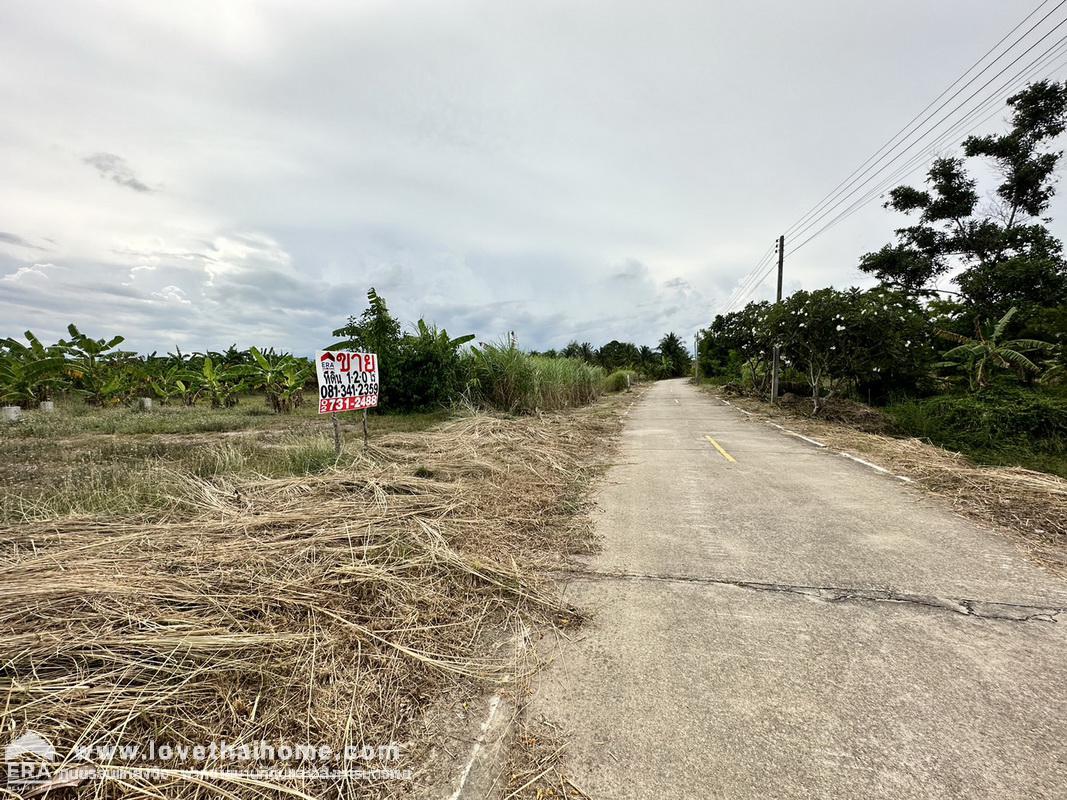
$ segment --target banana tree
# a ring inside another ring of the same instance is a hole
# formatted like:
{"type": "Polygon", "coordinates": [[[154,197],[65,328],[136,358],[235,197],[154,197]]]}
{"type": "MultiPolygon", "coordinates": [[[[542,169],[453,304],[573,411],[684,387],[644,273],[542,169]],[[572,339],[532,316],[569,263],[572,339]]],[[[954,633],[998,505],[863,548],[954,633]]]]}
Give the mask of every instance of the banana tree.
{"type": "Polygon", "coordinates": [[[286,354],[265,353],[252,346],[249,351],[253,362],[241,368],[252,387],[264,391],[267,402],[275,412],[286,413],[291,411],[302,402],[302,391],[311,375],[311,368],[306,361],[286,354]]]}
{"type": "Polygon", "coordinates": [[[453,338],[449,337],[446,329],[439,329],[433,323],[427,324],[423,319],[419,319],[416,325],[417,334],[420,339],[433,343],[435,347],[444,353],[456,353],[461,346],[475,339],[476,334],[469,334],[453,338]]]}
{"type": "Polygon", "coordinates": [[[947,340],[957,342],[958,346],[944,353],[945,362],[940,365],[962,367],[966,372],[970,389],[976,391],[988,385],[990,373],[995,366],[1015,371],[1020,377],[1041,372],[1041,368],[1025,354],[1052,349],[1051,343],[1032,339],[1002,340],[1006,329],[1017,309],[1013,307],[997,322],[977,326],[976,337],[970,338],[950,331],[938,330],[938,335],[947,340]]]}
{"type": "Polygon", "coordinates": [[[45,347],[31,331],[26,331],[24,335],[29,344],[24,344],[13,338],[0,339],[0,399],[3,403],[29,406],[53,399],[55,394],[62,387],[64,378],[64,358],[63,349],[56,345],[45,347]]]}
{"type": "MultiPolygon", "coordinates": [[[[240,370],[216,365],[213,358],[205,355],[200,372],[193,377],[197,387],[197,391],[207,397],[214,408],[231,407],[237,404],[239,393],[247,388],[247,384],[241,380],[242,376],[240,370]]],[[[183,389],[185,384],[181,381],[183,389]]]]}
{"type": "Polygon", "coordinates": [[[124,336],[116,336],[109,339],[94,339],[80,332],[74,324],[69,324],[68,329],[71,339],[59,343],[70,355],[65,366],[67,373],[74,383],[74,391],[82,395],[89,405],[104,405],[121,401],[131,390],[130,376],[117,365],[124,360],[134,357],[134,353],[113,349],[124,341],[124,336]]]}
{"type": "Polygon", "coordinates": [[[310,379],[312,374],[312,369],[305,361],[291,357],[281,370],[281,377],[276,385],[272,403],[276,412],[287,413],[303,404],[303,390],[310,379]]]}
{"type": "Polygon", "coordinates": [[[183,365],[173,364],[165,367],[148,376],[148,384],[153,394],[165,405],[175,398],[183,405],[194,405],[197,394],[197,375],[183,365]]]}

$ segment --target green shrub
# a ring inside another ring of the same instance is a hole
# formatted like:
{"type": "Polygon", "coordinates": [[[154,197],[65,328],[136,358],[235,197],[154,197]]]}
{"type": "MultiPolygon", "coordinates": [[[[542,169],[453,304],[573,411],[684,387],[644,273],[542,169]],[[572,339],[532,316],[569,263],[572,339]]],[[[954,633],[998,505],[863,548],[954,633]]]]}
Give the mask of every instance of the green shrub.
{"type": "Polygon", "coordinates": [[[1062,473],[1067,466],[1067,398],[1043,392],[1018,388],[997,387],[976,394],[939,396],[897,404],[887,408],[887,412],[900,432],[926,439],[940,446],[966,454],[983,463],[1002,464],[1018,464],[1062,473]]]}
{"type": "Polygon", "coordinates": [[[629,388],[636,379],[636,371],[622,369],[624,370],[616,370],[606,377],[604,387],[606,392],[618,392],[629,388]]]}
{"type": "Polygon", "coordinates": [[[383,298],[372,288],[368,293],[368,307],[360,317],[351,316],[346,325],[333,331],[333,336],[344,336],[344,340],[331,344],[331,348],[343,348],[373,352],[378,355],[379,377],[379,412],[395,412],[426,411],[450,405],[461,393],[466,382],[464,346],[475,338],[473,334],[453,338],[443,329],[420,319],[411,333],[402,333],[400,323],[390,313],[383,298]]]}
{"type": "Polygon", "coordinates": [[[583,405],[593,401],[604,389],[604,369],[574,358],[534,356],[508,346],[485,345],[472,353],[470,365],[471,376],[468,391],[472,402],[513,413],[529,413],[555,410],[583,405]]]}
{"type": "Polygon", "coordinates": [[[466,383],[466,365],[461,347],[474,337],[470,335],[453,339],[443,330],[419,320],[414,333],[402,337],[397,348],[395,370],[396,379],[391,405],[385,410],[412,411],[424,411],[448,406],[458,397],[466,383]]]}

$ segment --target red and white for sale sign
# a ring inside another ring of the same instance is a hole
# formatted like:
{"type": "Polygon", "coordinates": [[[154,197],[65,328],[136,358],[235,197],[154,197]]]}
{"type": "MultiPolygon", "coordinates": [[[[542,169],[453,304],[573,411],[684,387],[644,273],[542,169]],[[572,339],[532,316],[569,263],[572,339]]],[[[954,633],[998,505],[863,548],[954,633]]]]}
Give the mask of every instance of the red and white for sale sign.
{"type": "Polygon", "coordinates": [[[378,406],[379,384],[377,354],[346,351],[319,351],[316,362],[319,393],[319,413],[332,413],[370,408],[378,406]]]}

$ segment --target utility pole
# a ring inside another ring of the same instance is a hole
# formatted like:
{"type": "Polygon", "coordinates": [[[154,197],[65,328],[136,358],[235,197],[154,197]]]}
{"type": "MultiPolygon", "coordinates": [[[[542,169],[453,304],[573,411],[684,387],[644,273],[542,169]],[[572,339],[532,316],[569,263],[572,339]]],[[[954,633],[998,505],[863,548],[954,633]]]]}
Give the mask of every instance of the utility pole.
{"type": "MultiPolygon", "coordinates": [[[[771,388],[770,399],[771,403],[777,403],[779,386],[779,373],[780,349],[778,343],[773,346],[771,388]]],[[[784,255],[784,235],[781,235],[778,240],[777,249],[778,260],[777,279],[776,302],[782,301],[783,277],[784,255]]]]}
{"type": "Polygon", "coordinates": [[[699,334],[694,334],[694,372],[697,383],[699,383],[701,378],[700,372],[699,355],[699,334]]]}

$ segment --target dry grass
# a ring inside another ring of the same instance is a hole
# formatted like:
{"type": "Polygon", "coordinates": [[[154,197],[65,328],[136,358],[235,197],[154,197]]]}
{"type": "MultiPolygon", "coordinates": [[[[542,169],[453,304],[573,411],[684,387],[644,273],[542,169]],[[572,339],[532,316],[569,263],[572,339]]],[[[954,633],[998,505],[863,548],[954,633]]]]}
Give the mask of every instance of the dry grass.
{"type": "Polygon", "coordinates": [[[500,789],[502,800],[548,800],[555,798],[580,800],[589,797],[578,786],[570,776],[566,756],[568,733],[544,717],[531,720],[525,708],[518,716],[508,761],[505,767],[506,782],[500,789]]]}
{"type": "MultiPolygon", "coordinates": [[[[0,425],[0,524],[77,514],[127,514],[168,505],[165,493],[169,472],[189,472],[205,477],[262,475],[276,477],[310,474],[335,465],[331,426],[328,417],[303,413],[288,415],[273,414],[255,402],[230,409],[164,407],[147,414],[124,409],[88,409],[68,402],[51,415],[28,411],[24,424],[0,425]],[[241,429],[229,429],[230,424],[244,425],[241,429]]],[[[385,434],[423,430],[448,418],[447,411],[402,415],[373,415],[369,423],[373,441],[385,434]]],[[[358,414],[343,418],[344,435],[350,443],[363,440],[358,414]]]]}
{"type": "Polygon", "coordinates": [[[912,438],[898,438],[869,431],[878,423],[865,414],[858,420],[845,409],[836,420],[813,419],[794,407],[775,408],[760,400],[731,396],[729,401],[763,418],[786,421],[791,429],[821,441],[834,449],[860,455],[894,473],[909,478],[920,488],[947,501],[956,512],[1009,533],[1047,565],[1060,570],[1067,570],[1067,481],[1055,475],[1023,469],[976,465],[964,456],[912,438]]]}
{"type": "MultiPolygon", "coordinates": [[[[346,468],[303,477],[253,480],[172,473],[170,503],[140,515],[57,518],[0,528],[0,675],[5,733],[34,730],[48,737],[63,756],[78,744],[253,742],[325,743],[336,751],[347,745],[401,743],[401,762],[355,766],[418,767],[409,760],[420,744],[409,739],[414,721],[430,699],[458,681],[505,676],[513,661],[479,654],[481,641],[513,623],[564,620],[574,613],[562,606],[543,572],[564,551],[585,546],[586,532],[572,524],[582,487],[603,462],[602,443],[618,429],[618,399],[589,408],[550,416],[516,419],[478,415],[451,421],[423,433],[389,435],[346,468]]],[[[236,779],[208,783],[178,770],[160,784],[137,778],[95,780],[77,790],[81,796],[268,797],[299,793],[315,796],[370,797],[406,792],[404,785],[355,779],[262,785],[236,779]]]]}

